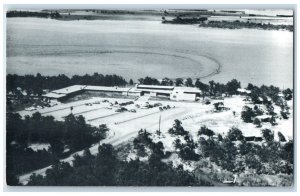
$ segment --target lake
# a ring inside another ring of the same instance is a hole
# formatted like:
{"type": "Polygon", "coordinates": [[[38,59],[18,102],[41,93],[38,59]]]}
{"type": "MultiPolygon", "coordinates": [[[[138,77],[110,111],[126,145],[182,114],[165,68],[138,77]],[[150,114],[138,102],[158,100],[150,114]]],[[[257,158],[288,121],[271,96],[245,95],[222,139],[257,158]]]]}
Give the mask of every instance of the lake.
{"type": "Polygon", "coordinates": [[[6,59],[7,73],[26,74],[33,74],[40,73],[44,75],[51,75],[64,74],[71,76],[75,74],[82,75],[88,73],[117,74],[127,79],[131,78],[135,80],[142,77],[149,76],[159,78],[167,77],[171,78],[184,77],[201,78],[205,83],[211,80],[226,82],[234,78],[239,79],[244,87],[249,83],[260,85],[264,84],[277,86],[281,88],[293,87],[293,32],[283,31],[244,29],[228,30],[230,29],[200,28],[195,25],[180,25],[164,24],[156,20],[99,20],[89,21],[85,20],[75,21],[62,21],[49,19],[29,18],[7,18],[7,45],[6,49],[7,55],[6,59]]]}

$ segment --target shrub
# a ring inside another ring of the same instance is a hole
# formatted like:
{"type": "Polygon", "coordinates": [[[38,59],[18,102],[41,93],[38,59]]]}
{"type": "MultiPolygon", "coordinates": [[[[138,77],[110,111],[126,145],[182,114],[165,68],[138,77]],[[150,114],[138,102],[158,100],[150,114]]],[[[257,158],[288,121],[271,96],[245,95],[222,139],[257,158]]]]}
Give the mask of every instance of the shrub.
{"type": "Polygon", "coordinates": [[[255,118],[253,124],[255,124],[257,128],[260,128],[261,126],[261,121],[259,119],[255,118]]]}
{"type": "Polygon", "coordinates": [[[283,118],[284,119],[288,119],[289,117],[288,118],[288,113],[283,111],[281,111],[281,115],[283,118]]]}
{"type": "Polygon", "coordinates": [[[255,117],[255,113],[254,112],[250,107],[246,106],[242,109],[244,110],[241,112],[241,118],[242,118],[244,122],[249,123],[253,122],[252,118],[255,117]]]}
{"type": "Polygon", "coordinates": [[[175,119],[174,122],[173,127],[169,129],[169,131],[168,132],[173,135],[187,135],[188,133],[188,132],[184,130],[184,128],[180,125],[182,124],[181,121],[180,121],[177,119],[175,119]]]}
{"type": "Polygon", "coordinates": [[[265,141],[269,142],[273,142],[274,140],[274,133],[269,129],[263,129],[262,132],[263,137],[265,140],[265,141]]]}
{"type": "Polygon", "coordinates": [[[282,142],[286,142],[286,140],[283,134],[279,131],[278,133],[279,141],[282,142]]]}
{"type": "Polygon", "coordinates": [[[243,140],[244,138],[244,137],[241,131],[237,128],[234,127],[230,129],[227,135],[228,139],[231,141],[243,140]]]}
{"type": "Polygon", "coordinates": [[[202,126],[198,132],[198,136],[203,135],[208,135],[206,136],[210,137],[216,134],[212,131],[212,130],[207,128],[206,126],[202,126]]]}
{"type": "Polygon", "coordinates": [[[179,156],[184,160],[190,160],[195,161],[199,160],[200,156],[199,155],[195,153],[193,149],[186,145],[184,146],[180,149],[179,156]]]}

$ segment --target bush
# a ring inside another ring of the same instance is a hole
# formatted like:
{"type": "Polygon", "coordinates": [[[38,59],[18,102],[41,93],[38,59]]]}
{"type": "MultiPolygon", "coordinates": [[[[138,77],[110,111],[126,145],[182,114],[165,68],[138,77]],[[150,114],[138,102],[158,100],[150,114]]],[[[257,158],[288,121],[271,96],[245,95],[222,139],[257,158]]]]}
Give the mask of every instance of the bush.
{"type": "Polygon", "coordinates": [[[261,125],[261,121],[259,119],[255,118],[253,124],[255,124],[257,128],[263,127],[261,125]]]}
{"type": "Polygon", "coordinates": [[[231,128],[227,134],[228,139],[231,141],[243,140],[244,138],[244,137],[241,131],[237,128],[233,127],[234,128],[231,128]]]}
{"type": "Polygon", "coordinates": [[[254,112],[250,107],[246,106],[242,109],[244,110],[241,112],[241,118],[242,118],[244,122],[248,123],[252,123],[254,121],[252,120],[254,116],[255,118],[255,114],[254,112]]]}
{"type": "Polygon", "coordinates": [[[293,91],[292,90],[288,88],[289,89],[285,89],[283,92],[284,96],[286,100],[291,100],[293,97],[293,91]]]}
{"type": "Polygon", "coordinates": [[[231,95],[237,94],[237,89],[240,88],[241,88],[240,82],[239,82],[235,79],[234,79],[230,81],[226,84],[228,94],[231,95]]]}
{"type": "Polygon", "coordinates": [[[188,133],[188,132],[184,130],[184,128],[180,125],[182,124],[181,121],[180,121],[177,119],[175,119],[174,122],[173,127],[168,130],[169,133],[173,135],[187,135],[188,133]]]}
{"type": "Polygon", "coordinates": [[[198,136],[203,135],[208,135],[206,136],[210,137],[216,134],[212,131],[212,130],[207,128],[206,126],[202,126],[198,132],[198,136]]]}
{"type": "Polygon", "coordinates": [[[265,140],[265,141],[269,142],[273,142],[274,140],[274,133],[269,129],[263,129],[262,132],[263,137],[265,140]]]}
{"type": "Polygon", "coordinates": [[[198,161],[200,157],[199,155],[195,153],[193,149],[186,145],[185,145],[180,149],[179,156],[184,160],[198,161]]]}
{"type": "Polygon", "coordinates": [[[281,115],[283,118],[284,119],[288,119],[289,117],[288,116],[288,112],[281,111],[281,115]]]}
{"type": "Polygon", "coordinates": [[[283,134],[279,131],[278,130],[278,135],[280,143],[281,142],[286,142],[286,140],[283,134]]]}

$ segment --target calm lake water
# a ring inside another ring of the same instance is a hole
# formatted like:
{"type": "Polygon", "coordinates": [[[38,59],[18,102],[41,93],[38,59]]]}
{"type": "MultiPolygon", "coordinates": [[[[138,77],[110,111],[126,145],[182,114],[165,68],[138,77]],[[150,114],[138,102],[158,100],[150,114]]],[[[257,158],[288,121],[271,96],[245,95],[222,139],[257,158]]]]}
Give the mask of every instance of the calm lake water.
{"type": "Polygon", "coordinates": [[[65,74],[69,76],[76,74],[82,75],[88,73],[117,74],[129,79],[131,78],[135,80],[141,77],[148,76],[159,78],[168,77],[172,78],[181,77],[203,78],[202,80],[206,82],[210,80],[225,82],[234,78],[240,80],[244,86],[250,83],[258,85],[266,84],[281,87],[292,87],[293,83],[293,33],[286,31],[271,31],[248,29],[233,30],[205,28],[189,25],[177,25],[163,24],[159,21],[115,20],[81,21],[60,21],[49,19],[27,18],[7,18],[7,73],[28,74],[40,73],[44,75],[50,75],[65,74]]]}

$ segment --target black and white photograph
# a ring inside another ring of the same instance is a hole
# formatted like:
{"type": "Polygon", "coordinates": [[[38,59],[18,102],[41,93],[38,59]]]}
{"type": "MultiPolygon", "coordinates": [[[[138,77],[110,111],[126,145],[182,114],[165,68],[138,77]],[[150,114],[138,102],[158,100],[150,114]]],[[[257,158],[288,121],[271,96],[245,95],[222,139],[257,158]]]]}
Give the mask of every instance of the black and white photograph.
{"type": "Polygon", "coordinates": [[[172,187],[293,187],[295,182],[294,147],[294,96],[295,46],[294,39],[296,11],[293,6],[256,6],[201,6],[175,5],[113,6],[87,5],[43,5],[19,6],[7,5],[4,14],[5,84],[4,105],[5,137],[5,182],[9,187],[24,186],[172,187]]]}

